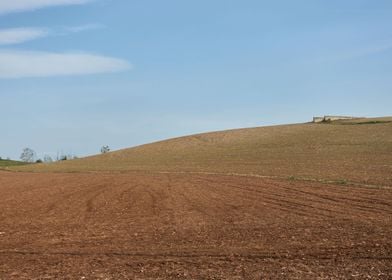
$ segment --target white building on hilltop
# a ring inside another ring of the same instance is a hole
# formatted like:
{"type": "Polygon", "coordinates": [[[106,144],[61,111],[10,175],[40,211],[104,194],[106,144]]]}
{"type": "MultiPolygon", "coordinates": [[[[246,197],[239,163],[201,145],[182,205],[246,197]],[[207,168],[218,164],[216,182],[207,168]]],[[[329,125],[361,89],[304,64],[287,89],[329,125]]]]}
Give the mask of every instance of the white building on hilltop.
{"type": "Polygon", "coordinates": [[[313,123],[329,122],[333,121],[342,120],[347,120],[356,119],[356,117],[346,116],[326,116],[322,117],[313,117],[313,123]]]}

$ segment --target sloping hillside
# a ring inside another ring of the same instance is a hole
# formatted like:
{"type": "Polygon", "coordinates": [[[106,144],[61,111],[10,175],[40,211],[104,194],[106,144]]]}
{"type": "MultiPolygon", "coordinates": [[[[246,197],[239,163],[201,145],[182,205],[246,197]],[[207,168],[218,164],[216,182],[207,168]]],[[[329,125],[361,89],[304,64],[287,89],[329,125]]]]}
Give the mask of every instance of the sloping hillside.
{"type": "Polygon", "coordinates": [[[24,171],[48,171],[67,172],[90,171],[154,171],[199,172],[254,174],[269,176],[289,177],[307,179],[335,180],[342,183],[354,182],[378,185],[392,185],[392,125],[391,118],[373,119],[345,121],[343,126],[341,122],[322,124],[300,124],[232,130],[195,135],[168,140],[87,158],[47,165],[43,164],[15,168],[24,171]]]}
{"type": "Polygon", "coordinates": [[[13,166],[17,166],[26,165],[26,163],[18,161],[10,160],[6,160],[0,159],[0,168],[3,168],[13,166]]]}
{"type": "Polygon", "coordinates": [[[60,172],[0,172],[0,279],[42,279],[43,275],[49,279],[62,279],[64,274],[70,279],[337,279],[392,279],[392,238],[392,123],[385,122],[352,120],[351,125],[341,123],[303,124],[234,130],[196,135],[169,140],[88,158],[51,164],[38,164],[9,168],[13,170],[48,171],[60,172]],[[312,180],[333,180],[328,184],[311,181],[293,180],[297,178],[312,180]],[[241,177],[214,173],[241,173],[241,177]],[[284,177],[282,178],[262,178],[256,175],[284,177]],[[352,182],[374,185],[370,186],[351,185],[352,182]]]}

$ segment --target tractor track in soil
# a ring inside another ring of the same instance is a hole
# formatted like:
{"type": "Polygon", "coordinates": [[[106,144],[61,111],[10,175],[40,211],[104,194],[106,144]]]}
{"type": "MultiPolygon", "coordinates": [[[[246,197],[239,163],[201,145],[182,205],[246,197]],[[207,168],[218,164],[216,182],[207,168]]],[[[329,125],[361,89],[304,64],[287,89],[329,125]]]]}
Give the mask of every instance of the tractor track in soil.
{"type": "Polygon", "coordinates": [[[199,173],[140,172],[70,173],[29,173],[0,171],[0,279],[115,279],[366,279],[392,279],[392,189],[381,188],[262,177],[199,173]]]}

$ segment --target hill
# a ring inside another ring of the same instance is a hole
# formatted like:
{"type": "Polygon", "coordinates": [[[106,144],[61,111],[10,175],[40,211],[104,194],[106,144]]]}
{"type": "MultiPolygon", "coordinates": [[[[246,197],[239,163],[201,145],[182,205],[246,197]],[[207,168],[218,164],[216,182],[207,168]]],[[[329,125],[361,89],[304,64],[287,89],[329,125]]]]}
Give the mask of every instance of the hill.
{"type": "Polygon", "coordinates": [[[12,168],[15,170],[30,171],[78,172],[83,171],[153,171],[188,172],[233,173],[321,180],[330,180],[343,183],[353,182],[367,184],[392,186],[392,118],[378,118],[376,119],[360,119],[318,124],[310,123],[241,129],[201,134],[167,140],[109,153],[102,155],[48,165],[42,164],[12,168]]]}
{"type": "Polygon", "coordinates": [[[392,279],[392,242],[392,185],[391,181],[392,149],[392,122],[357,119],[347,123],[300,124],[235,130],[187,136],[88,158],[49,164],[37,164],[7,168],[13,170],[28,170],[37,172],[0,172],[0,279],[64,279],[216,279],[392,279]],[[325,184],[314,180],[332,181],[325,184]]]}
{"type": "Polygon", "coordinates": [[[0,169],[3,168],[14,166],[19,166],[26,165],[26,163],[19,161],[10,160],[6,160],[0,159],[0,169]]]}

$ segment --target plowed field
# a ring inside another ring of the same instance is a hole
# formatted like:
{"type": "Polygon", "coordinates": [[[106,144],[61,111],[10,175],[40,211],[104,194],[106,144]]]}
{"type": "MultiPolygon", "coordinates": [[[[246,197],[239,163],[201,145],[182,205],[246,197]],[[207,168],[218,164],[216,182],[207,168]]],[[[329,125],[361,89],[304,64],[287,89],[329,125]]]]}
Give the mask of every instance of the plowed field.
{"type": "Polygon", "coordinates": [[[0,279],[249,279],[392,279],[392,190],[388,188],[376,188],[238,176],[228,176],[224,175],[128,172],[124,173],[53,173],[43,174],[0,172],[0,279]]]}

